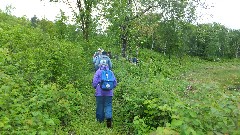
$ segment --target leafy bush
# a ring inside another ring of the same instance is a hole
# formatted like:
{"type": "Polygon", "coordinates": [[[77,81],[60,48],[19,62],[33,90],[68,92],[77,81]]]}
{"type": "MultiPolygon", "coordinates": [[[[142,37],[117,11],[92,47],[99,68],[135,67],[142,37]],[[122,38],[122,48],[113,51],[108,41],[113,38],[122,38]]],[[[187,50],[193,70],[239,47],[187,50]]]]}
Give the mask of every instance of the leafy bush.
{"type": "Polygon", "coordinates": [[[0,101],[1,106],[0,119],[1,119],[0,126],[1,134],[55,134],[56,132],[68,132],[77,122],[81,121],[79,115],[84,114],[79,106],[83,105],[83,96],[79,88],[86,88],[85,85],[88,80],[84,79],[87,71],[85,66],[87,62],[86,58],[83,55],[83,48],[78,44],[68,42],[63,40],[59,40],[52,38],[47,34],[42,32],[42,30],[37,28],[35,30],[28,25],[21,25],[19,24],[11,25],[1,22],[0,44],[1,44],[0,53],[0,60],[1,70],[0,92],[1,96],[0,101]],[[61,127],[65,127],[62,130],[61,127]]]}

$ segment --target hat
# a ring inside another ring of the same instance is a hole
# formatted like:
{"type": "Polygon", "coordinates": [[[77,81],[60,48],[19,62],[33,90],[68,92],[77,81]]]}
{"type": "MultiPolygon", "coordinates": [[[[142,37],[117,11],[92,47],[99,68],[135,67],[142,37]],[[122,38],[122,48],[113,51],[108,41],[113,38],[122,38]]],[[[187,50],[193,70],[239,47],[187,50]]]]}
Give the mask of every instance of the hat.
{"type": "Polygon", "coordinates": [[[102,55],[107,55],[107,53],[108,52],[104,51],[103,50],[102,55]]]}
{"type": "Polygon", "coordinates": [[[99,48],[98,47],[98,51],[101,51],[103,49],[99,48]]]}

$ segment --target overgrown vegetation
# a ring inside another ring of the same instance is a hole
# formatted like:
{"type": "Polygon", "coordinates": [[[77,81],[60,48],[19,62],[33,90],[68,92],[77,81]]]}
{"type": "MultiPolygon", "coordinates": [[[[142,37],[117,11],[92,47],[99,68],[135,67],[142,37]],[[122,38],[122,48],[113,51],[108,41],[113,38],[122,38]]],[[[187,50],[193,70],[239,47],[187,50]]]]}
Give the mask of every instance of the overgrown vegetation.
{"type": "MultiPolygon", "coordinates": [[[[238,52],[232,52],[229,46],[223,46],[232,41],[237,46],[239,38],[232,38],[223,44],[219,41],[223,49],[218,53],[211,48],[215,45],[217,38],[208,42],[211,33],[206,34],[204,29],[199,28],[203,26],[192,26],[194,30],[202,30],[198,36],[189,40],[170,40],[169,37],[162,39],[161,34],[170,27],[162,27],[157,30],[161,33],[155,37],[159,47],[154,47],[151,51],[149,45],[153,42],[145,34],[141,35],[129,45],[129,57],[135,55],[134,45],[141,43],[138,56],[140,63],[136,66],[128,62],[125,58],[113,59],[114,71],[119,84],[115,90],[113,111],[114,121],[114,126],[113,130],[106,129],[105,123],[100,124],[95,121],[95,104],[94,89],[90,86],[93,75],[93,66],[91,62],[92,55],[96,48],[100,46],[116,55],[120,54],[122,48],[118,45],[119,41],[112,35],[104,35],[92,33],[95,37],[87,42],[81,40],[81,34],[73,32],[77,26],[64,24],[61,19],[54,23],[46,20],[40,20],[34,28],[26,18],[17,18],[6,13],[0,12],[0,18],[4,18],[0,22],[0,134],[6,135],[11,134],[79,134],[110,134],[114,135],[121,134],[157,134],[206,135],[222,134],[237,135],[240,131],[239,109],[240,103],[240,71],[239,59],[227,59],[238,56],[238,52]],[[165,39],[171,45],[163,52],[158,50],[164,43],[165,39]],[[218,61],[213,62],[201,60],[201,58],[218,61]],[[210,42],[213,46],[206,45],[210,42]],[[180,46],[173,46],[175,43],[180,46]]],[[[138,31],[132,31],[131,35],[137,35],[138,31]]],[[[210,30],[216,26],[206,25],[210,30]]]]}

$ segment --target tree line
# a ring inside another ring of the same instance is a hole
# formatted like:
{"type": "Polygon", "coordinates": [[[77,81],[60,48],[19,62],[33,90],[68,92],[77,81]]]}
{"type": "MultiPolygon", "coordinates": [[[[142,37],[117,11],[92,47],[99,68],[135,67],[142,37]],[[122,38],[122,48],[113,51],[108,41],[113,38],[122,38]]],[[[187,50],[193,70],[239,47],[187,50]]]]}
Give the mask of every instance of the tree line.
{"type": "MultiPolygon", "coordinates": [[[[51,0],[48,2],[64,2],[72,11],[75,23],[73,26],[65,24],[69,21],[67,16],[65,16],[64,11],[61,11],[61,15],[57,17],[57,21],[55,23],[59,28],[60,38],[66,37],[75,41],[84,39],[86,42],[93,41],[96,36],[101,36],[112,40],[106,41],[110,45],[120,45],[119,48],[123,57],[129,56],[136,46],[151,49],[164,54],[171,58],[172,55],[178,55],[180,58],[185,55],[195,56],[210,60],[216,60],[222,58],[239,58],[240,52],[240,31],[238,30],[230,29],[218,23],[200,24],[194,24],[196,17],[196,8],[200,7],[204,10],[210,7],[202,0],[184,0],[180,1],[176,0],[152,0],[148,1],[132,0],[106,0],[102,1],[92,0],[79,0],[75,3],[70,0],[51,0]],[[100,25],[109,25],[103,33],[99,33],[98,29],[100,25]],[[80,31],[74,31],[73,27],[79,27],[80,31]],[[108,23],[104,24],[99,21],[103,19],[108,23]],[[99,15],[92,16],[93,11],[99,15]]],[[[40,26],[49,31],[49,27],[44,20],[39,22],[46,24],[40,26]]]]}

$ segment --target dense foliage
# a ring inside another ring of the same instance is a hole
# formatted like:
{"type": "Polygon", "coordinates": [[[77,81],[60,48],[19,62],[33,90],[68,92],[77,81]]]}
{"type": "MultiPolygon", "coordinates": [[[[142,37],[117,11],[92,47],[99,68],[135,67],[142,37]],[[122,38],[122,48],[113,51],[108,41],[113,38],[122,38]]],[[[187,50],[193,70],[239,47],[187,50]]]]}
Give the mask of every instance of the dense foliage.
{"type": "Polygon", "coordinates": [[[229,134],[237,135],[240,131],[239,108],[240,97],[239,92],[240,87],[239,59],[225,59],[239,56],[239,30],[230,30],[218,24],[188,25],[179,25],[183,22],[169,21],[161,22],[151,27],[142,26],[138,28],[139,22],[132,22],[133,29],[130,33],[128,57],[138,56],[140,62],[137,66],[120,56],[121,48],[119,40],[113,31],[106,34],[91,33],[93,38],[87,42],[81,39],[82,34],[75,32],[76,26],[65,24],[62,15],[55,23],[45,20],[38,20],[35,25],[24,17],[20,18],[1,12],[0,19],[0,62],[0,134],[80,134],[168,134],[195,135],[229,134]],[[92,55],[97,47],[102,47],[107,51],[111,51],[115,59],[112,59],[115,73],[119,84],[115,90],[113,113],[114,119],[114,130],[108,130],[104,124],[100,124],[95,121],[95,102],[94,91],[90,84],[93,74],[92,55]],[[201,57],[210,60],[219,60],[216,62],[202,61],[201,57]],[[149,36],[149,31],[155,34],[149,36]],[[139,50],[134,49],[139,44],[139,50]]]}

